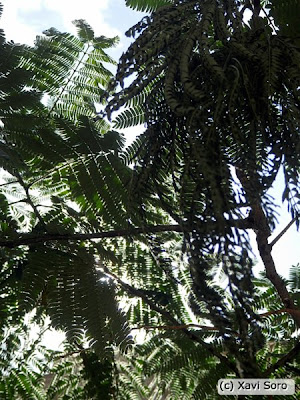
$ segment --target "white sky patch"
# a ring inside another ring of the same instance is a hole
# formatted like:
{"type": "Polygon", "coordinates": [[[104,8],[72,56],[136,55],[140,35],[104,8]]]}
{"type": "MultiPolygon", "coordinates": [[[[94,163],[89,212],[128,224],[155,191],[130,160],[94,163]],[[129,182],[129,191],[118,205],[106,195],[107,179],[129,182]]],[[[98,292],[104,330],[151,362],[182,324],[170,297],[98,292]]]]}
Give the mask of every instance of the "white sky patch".
{"type": "Polygon", "coordinates": [[[48,10],[52,10],[60,14],[66,31],[76,34],[76,30],[72,22],[74,19],[84,19],[91,25],[95,32],[96,36],[104,35],[109,37],[116,36],[120,36],[121,32],[116,28],[111,26],[104,21],[103,11],[108,8],[108,0],[85,0],[83,6],[82,2],[77,2],[73,0],[44,0],[43,3],[48,10]]]}
{"type": "MultiPolygon", "coordinates": [[[[36,36],[36,27],[21,21],[18,16],[18,12],[20,8],[17,4],[22,2],[14,0],[1,0],[4,7],[3,13],[1,17],[0,24],[1,28],[4,29],[5,34],[7,40],[13,40],[21,43],[32,44],[36,36]]],[[[34,10],[33,3],[40,4],[39,0],[30,0],[25,3],[28,3],[28,10],[34,10]]]]}
{"type": "Polygon", "coordinates": [[[35,39],[37,34],[41,34],[43,30],[54,27],[62,31],[67,31],[76,35],[76,29],[71,22],[76,19],[83,19],[93,27],[96,36],[104,35],[108,37],[121,36],[121,31],[105,22],[104,11],[108,9],[109,0],[85,0],[84,4],[71,0],[2,0],[4,11],[0,22],[8,40],[33,45],[35,39]]]}

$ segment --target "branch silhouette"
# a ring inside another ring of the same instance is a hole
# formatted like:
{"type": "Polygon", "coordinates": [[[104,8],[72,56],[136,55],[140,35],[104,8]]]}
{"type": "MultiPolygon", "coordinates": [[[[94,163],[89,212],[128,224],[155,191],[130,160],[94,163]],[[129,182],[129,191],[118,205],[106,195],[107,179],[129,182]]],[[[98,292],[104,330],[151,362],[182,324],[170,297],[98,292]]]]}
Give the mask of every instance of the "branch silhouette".
{"type": "MultiPolygon", "coordinates": [[[[20,234],[15,238],[11,238],[0,240],[0,247],[14,248],[22,245],[26,245],[42,243],[53,241],[80,241],[106,238],[123,237],[129,237],[144,234],[166,232],[175,232],[182,233],[191,231],[188,226],[184,226],[177,224],[167,224],[165,225],[149,225],[141,227],[134,227],[126,229],[119,229],[107,231],[88,233],[68,233],[64,234],[54,233],[48,233],[36,235],[30,233],[20,234]]],[[[233,219],[225,221],[231,226],[240,229],[249,229],[252,227],[247,218],[236,220],[233,219]]],[[[206,234],[218,227],[215,221],[203,223],[199,226],[199,232],[206,234]]]]}

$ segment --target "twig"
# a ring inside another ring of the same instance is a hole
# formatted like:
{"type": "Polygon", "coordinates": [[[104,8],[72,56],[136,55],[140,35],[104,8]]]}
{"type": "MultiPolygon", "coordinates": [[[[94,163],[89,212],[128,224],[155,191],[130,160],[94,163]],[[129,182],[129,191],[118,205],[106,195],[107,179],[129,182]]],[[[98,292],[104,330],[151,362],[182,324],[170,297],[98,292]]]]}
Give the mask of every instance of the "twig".
{"type": "Polygon", "coordinates": [[[0,187],[10,185],[10,184],[21,183],[17,180],[15,180],[13,181],[0,184],[0,187]]]}
{"type": "Polygon", "coordinates": [[[17,171],[16,175],[18,179],[20,184],[23,188],[25,192],[26,196],[26,201],[32,208],[37,218],[40,222],[43,227],[46,228],[46,225],[41,215],[36,206],[33,202],[30,195],[29,190],[29,188],[25,183],[21,175],[17,171]]]}
{"type": "Polygon", "coordinates": [[[284,308],[282,309],[271,311],[266,312],[258,315],[260,316],[258,317],[266,317],[270,315],[278,315],[284,313],[288,313],[292,315],[299,315],[300,317],[300,310],[294,309],[284,308]]]}
{"type": "Polygon", "coordinates": [[[281,367],[282,367],[288,362],[293,359],[299,354],[300,350],[300,343],[299,341],[289,353],[288,353],[280,359],[269,368],[263,373],[263,377],[267,377],[271,374],[276,370],[281,367]]]}
{"type": "Polygon", "coordinates": [[[28,203],[27,199],[25,198],[26,199],[17,200],[7,204],[9,205],[7,206],[11,206],[19,203],[28,203]]]}
{"type": "Polygon", "coordinates": [[[66,161],[66,162],[57,167],[54,168],[48,171],[47,174],[43,175],[28,183],[27,186],[29,189],[34,185],[40,181],[43,180],[48,177],[52,175],[54,172],[59,171],[67,166],[69,166],[70,165],[72,161],[66,161]]]}
{"type": "Polygon", "coordinates": [[[77,64],[73,69],[72,73],[71,74],[61,89],[60,93],[57,96],[57,97],[52,106],[48,112],[48,117],[50,116],[56,106],[58,102],[61,98],[64,92],[67,88],[69,84],[72,80],[74,75],[78,72],[79,68],[82,64],[85,57],[88,53],[89,50],[91,46],[89,43],[87,47],[84,51],[80,60],[78,60],[77,64]]]}
{"type": "Polygon", "coordinates": [[[75,354],[80,354],[82,353],[91,350],[88,348],[85,348],[76,350],[66,353],[60,354],[61,355],[56,355],[54,358],[54,360],[56,360],[64,358],[69,357],[75,354]]]}
{"type": "Polygon", "coordinates": [[[180,330],[190,328],[195,328],[212,331],[218,331],[218,329],[216,327],[212,326],[200,325],[190,323],[192,324],[178,325],[160,325],[154,326],[144,325],[132,328],[130,329],[135,330],[143,329],[148,330],[154,329],[165,330],[180,330]]]}
{"type": "Polygon", "coordinates": [[[296,217],[292,219],[286,226],[272,241],[272,242],[268,245],[272,248],[280,239],[288,230],[293,224],[297,219],[296,217]]]}

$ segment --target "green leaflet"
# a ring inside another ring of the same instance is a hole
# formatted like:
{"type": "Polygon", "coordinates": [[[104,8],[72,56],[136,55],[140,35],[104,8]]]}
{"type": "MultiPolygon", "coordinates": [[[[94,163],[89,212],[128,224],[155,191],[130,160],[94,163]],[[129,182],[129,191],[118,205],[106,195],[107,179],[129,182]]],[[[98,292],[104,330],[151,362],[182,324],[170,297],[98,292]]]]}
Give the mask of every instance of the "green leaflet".
{"type": "Polygon", "coordinates": [[[97,352],[102,356],[108,351],[112,337],[117,346],[127,340],[128,330],[126,323],[117,307],[112,286],[107,282],[101,281],[102,275],[96,272],[94,258],[83,247],[79,249],[63,248],[51,248],[44,246],[30,247],[27,263],[24,267],[24,276],[22,280],[22,296],[21,307],[29,311],[34,307],[39,305],[44,307],[51,320],[52,325],[57,329],[63,329],[70,341],[79,341],[86,332],[97,352]]]}
{"type": "Polygon", "coordinates": [[[168,5],[173,3],[175,1],[171,0],[149,0],[145,1],[141,0],[126,0],[126,5],[138,11],[148,12],[152,12],[156,10],[160,7],[168,5]]]}
{"type": "Polygon", "coordinates": [[[144,112],[141,106],[137,105],[139,106],[132,107],[121,112],[116,118],[113,123],[115,129],[122,129],[127,128],[133,126],[139,125],[144,123],[144,112]]]}

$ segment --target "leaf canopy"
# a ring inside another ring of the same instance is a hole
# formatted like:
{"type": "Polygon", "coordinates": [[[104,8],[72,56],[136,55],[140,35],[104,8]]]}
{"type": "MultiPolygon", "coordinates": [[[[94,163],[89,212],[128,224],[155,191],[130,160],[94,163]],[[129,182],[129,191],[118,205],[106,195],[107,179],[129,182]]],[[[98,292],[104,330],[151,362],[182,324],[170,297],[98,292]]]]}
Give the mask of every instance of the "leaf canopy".
{"type": "Polygon", "coordinates": [[[298,342],[294,334],[300,323],[297,267],[292,268],[289,283],[277,274],[271,251],[274,244],[269,238],[277,223],[275,203],[268,193],[280,169],[284,170],[285,186],[282,197],[288,203],[292,219],[299,226],[299,47],[291,24],[276,14],[280,7],[286,7],[288,2],[272,2],[271,9],[276,29],[272,29],[270,19],[259,14],[261,5],[232,1],[126,1],[129,7],[152,13],[129,30],[128,35],[138,36],[120,59],[115,78],[105,65],[115,63],[105,51],[118,40],[94,35],[93,29],[84,20],[75,20],[78,37],[51,28],[38,37],[34,47],[20,46],[5,41],[4,33],[0,34],[1,73],[0,80],[0,164],[3,178],[0,183],[0,208],[1,250],[0,291],[1,335],[15,352],[24,352],[25,367],[18,361],[13,369],[13,352],[1,349],[0,360],[5,372],[0,381],[0,393],[3,398],[69,398],[168,399],[214,398],[218,379],[226,376],[247,377],[296,377],[299,360],[298,342]],[[34,308],[38,322],[50,315],[52,326],[65,331],[69,344],[66,360],[53,366],[40,363],[37,373],[30,368],[30,357],[36,358],[34,347],[27,353],[15,336],[5,337],[7,331],[34,308]],[[254,231],[266,272],[262,279],[254,278],[252,255],[248,232],[254,231]],[[127,148],[120,129],[143,123],[146,130],[127,148]],[[145,332],[145,343],[131,347],[135,331],[145,332]],[[55,375],[49,387],[44,388],[41,378],[46,373],[55,375]],[[254,14],[248,23],[242,19],[247,8],[254,14]],[[124,106],[110,125],[107,118],[124,106]]]}

